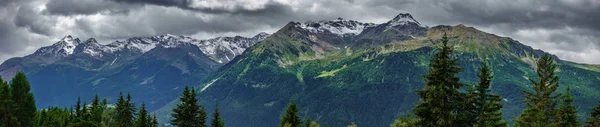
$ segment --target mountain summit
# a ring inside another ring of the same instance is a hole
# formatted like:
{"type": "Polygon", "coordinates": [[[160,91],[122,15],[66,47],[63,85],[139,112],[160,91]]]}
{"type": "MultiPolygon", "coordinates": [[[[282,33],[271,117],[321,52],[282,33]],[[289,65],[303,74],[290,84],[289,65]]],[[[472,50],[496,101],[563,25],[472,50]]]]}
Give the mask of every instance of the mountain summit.
{"type": "Polygon", "coordinates": [[[38,107],[57,106],[62,107],[75,101],[73,97],[80,96],[85,99],[96,93],[113,101],[120,92],[130,92],[138,102],[148,102],[148,108],[152,110],[162,106],[178,95],[182,86],[195,84],[209,73],[214,71],[250,47],[269,36],[267,33],[260,33],[253,37],[220,37],[204,40],[200,40],[189,37],[168,34],[148,37],[134,37],[123,40],[119,40],[108,44],[100,44],[93,37],[83,42],[69,34],[50,46],[42,47],[32,54],[23,57],[11,58],[0,65],[0,76],[8,81],[18,71],[25,71],[32,85],[32,90],[35,94],[38,107]]]}
{"type": "MultiPolygon", "coordinates": [[[[502,37],[462,25],[425,27],[408,14],[400,14],[388,22],[380,24],[363,23],[339,18],[335,20],[303,23],[291,22],[261,42],[253,46],[224,66],[209,75],[197,86],[200,104],[218,104],[224,118],[232,118],[227,121],[227,126],[276,126],[282,111],[292,99],[300,108],[301,115],[332,126],[345,126],[353,122],[361,126],[388,126],[396,118],[406,112],[410,112],[419,99],[415,91],[423,88],[425,83],[422,76],[428,73],[430,59],[440,44],[439,40],[444,34],[448,35],[450,45],[455,48],[453,55],[463,70],[459,75],[462,83],[471,84],[478,82],[476,71],[484,60],[489,63],[495,77],[491,91],[503,96],[503,118],[508,121],[518,116],[524,106],[521,102],[521,89],[528,89],[530,83],[526,77],[536,77],[534,60],[547,53],[534,49],[508,37],[502,37]]],[[[577,64],[556,59],[560,69],[561,84],[575,88],[577,99],[573,104],[581,106],[579,111],[589,111],[599,97],[600,81],[596,77],[600,76],[597,66],[577,64]],[[583,78],[595,80],[579,80],[583,78]]],[[[162,121],[167,121],[172,108],[178,103],[176,99],[157,111],[162,121]]],[[[207,109],[215,108],[214,105],[205,105],[207,109]]]]}

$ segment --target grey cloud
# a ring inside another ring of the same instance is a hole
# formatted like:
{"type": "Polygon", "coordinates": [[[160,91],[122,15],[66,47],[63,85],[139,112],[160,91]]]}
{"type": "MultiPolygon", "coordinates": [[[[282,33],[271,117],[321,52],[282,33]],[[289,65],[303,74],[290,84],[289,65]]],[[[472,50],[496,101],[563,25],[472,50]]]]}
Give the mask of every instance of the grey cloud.
{"type": "Polygon", "coordinates": [[[16,26],[23,27],[34,33],[48,36],[52,34],[54,23],[55,25],[56,21],[47,17],[43,17],[38,13],[34,12],[33,7],[29,6],[20,6],[18,10],[16,16],[14,20],[14,23],[16,26]]]}
{"type": "MultiPolygon", "coordinates": [[[[320,0],[286,1],[282,0],[248,1],[251,5],[244,3],[234,3],[242,0],[213,0],[203,4],[195,3],[207,0],[49,0],[45,3],[40,0],[0,0],[0,8],[4,6],[21,6],[12,17],[0,19],[10,27],[0,27],[2,29],[13,28],[23,32],[31,32],[13,40],[18,40],[32,43],[28,45],[41,45],[25,38],[33,36],[47,36],[51,38],[59,38],[67,34],[71,34],[81,38],[92,37],[102,40],[107,40],[139,36],[151,36],[168,33],[182,35],[228,35],[256,33],[266,30],[274,32],[290,21],[331,20],[339,17],[366,22],[382,23],[386,22],[401,12],[411,13],[417,20],[426,25],[433,26],[441,24],[446,25],[466,24],[495,34],[511,37],[528,45],[555,53],[568,59],[584,62],[600,62],[600,59],[580,54],[599,50],[600,44],[600,16],[595,13],[600,12],[600,2],[596,0],[537,0],[508,2],[492,0],[448,0],[444,1],[432,0],[320,0]],[[41,12],[32,10],[33,6],[27,3],[41,3],[46,9],[41,12]],[[581,58],[595,59],[590,61],[581,58]],[[69,20],[66,24],[65,19],[69,20]]],[[[51,43],[51,39],[42,42],[51,43]]],[[[0,46],[9,45],[4,42],[0,46]]],[[[3,42],[7,37],[2,37],[3,42]]],[[[4,50],[9,53],[14,51],[4,50]]],[[[0,12],[1,18],[4,12],[0,12]]],[[[14,32],[10,36],[18,34],[14,32]]]]}
{"type": "Polygon", "coordinates": [[[577,1],[580,3],[568,3],[568,1],[558,0],[538,0],[513,2],[497,1],[489,1],[473,0],[461,1],[451,0],[444,3],[439,3],[440,7],[457,17],[457,19],[465,23],[480,25],[511,24],[511,29],[516,29],[525,27],[530,28],[534,28],[538,27],[558,29],[568,26],[572,27],[600,29],[600,15],[596,14],[600,11],[600,5],[593,6],[590,2],[594,0],[585,0],[577,1]]]}
{"type": "Polygon", "coordinates": [[[181,9],[194,11],[211,14],[236,14],[257,15],[261,15],[271,13],[278,13],[289,12],[291,7],[277,2],[271,1],[267,2],[262,8],[254,9],[250,9],[243,6],[244,5],[237,4],[230,8],[222,7],[193,7],[194,0],[113,0],[113,1],[122,3],[137,4],[152,5],[168,7],[176,7],[181,9]]]}
{"type": "Polygon", "coordinates": [[[88,15],[101,13],[108,14],[115,14],[128,13],[130,9],[133,9],[139,7],[138,5],[130,5],[120,4],[116,2],[105,0],[51,0],[47,2],[45,11],[50,14],[57,15],[62,15],[66,16],[75,15],[88,15]]]}

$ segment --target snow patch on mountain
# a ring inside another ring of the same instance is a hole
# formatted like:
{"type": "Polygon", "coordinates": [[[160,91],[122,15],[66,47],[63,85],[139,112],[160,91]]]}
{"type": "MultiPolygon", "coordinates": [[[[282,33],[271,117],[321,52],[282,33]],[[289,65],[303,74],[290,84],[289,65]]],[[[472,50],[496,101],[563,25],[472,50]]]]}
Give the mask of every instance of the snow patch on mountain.
{"type": "Polygon", "coordinates": [[[421,27],[426,27],[426,26],[421,24],[417,21],[408,13],[402,13],[398,15],[395,18],[388,22],[387,21],[388,26],[386,27],[403,26],[401,25],[415,24],[421,27]]]}
{"type": "Polygon", "coordinates": [[[79,39],[78,38],[74,38],[70,35],[67,35],[59,41],[50,46],[43,47],[37,50],[34,54],[35,55],[46,55],[63,56],[67,56],[73,54],[74,51],[77,45],[78,45],[81,43],[79,39]]]}
{"type": "Polygon", "coordinates": [[[99,44],[94,38],[91,38],[82,43],[76,37],[75,39],[69,35],[65,37],[51,46],[44,47],[37,50],[33,55],[51,55],[65,57],[74,54],[83,53],[95,57],[102,57],[106,54],[111,54],[123,51],[131,51],[143,54],[157,47],[168,48],[175,48],[185,46],[196,45],[204,53],[210,56],[212,59],[221,63],[230,61],[234,57],[242,53],[248,48],[258,42],[263,40],[270,35],[264,32],[250,38],[238,36],[234,37],[221,37],[205,40],[199,40],[188,37],[169,34],[149,37],[135,37],[127,39],[123,41],[116,41],[106,45],[99,44]]]}
{"type": "Polygon", "coordinates": [[[337,18],[339,19],[328,21],[320,21],[318,22],[310,21],[300,25],[299,28],[300,27],[314,33],[320,33],[329,32],[336,35],[341,36],[352,35],[356,35],[360,34],[363,30],[367,28],[376,26],[375,24],[371,23],[364,23],[352,20],[342,19],[344,18],[337,18]]]}
{"type": "Polygon", "coordinates": [[[216,61],[220,63],[231,61],[233,57],[242,54],[246,49],[270,36],[269,34],[263,32],[258,34],[253,37],[249,38],[239,36],[231,37],[219,37],[206,40],[194,41],[193,40],[192,44],[197,45],[203,53],[208,55],[216,61]]]}

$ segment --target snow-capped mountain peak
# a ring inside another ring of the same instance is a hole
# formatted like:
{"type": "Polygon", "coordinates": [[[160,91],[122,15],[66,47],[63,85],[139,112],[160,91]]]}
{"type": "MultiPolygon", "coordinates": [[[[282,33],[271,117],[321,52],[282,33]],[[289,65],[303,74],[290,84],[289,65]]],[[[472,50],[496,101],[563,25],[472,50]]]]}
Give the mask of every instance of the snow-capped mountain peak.
{"type": "Polygon", "coordinates": [[[68,35],[64,37],[59,41],[50,46],[43,47],[37,50],[33,55],[43,55],[62,56],[67,56],[73,53],[77,45],[78,45],[81,43],[79,39],[78,38],[74,38],[70,35],[68,35]]]}
{"type": "Polygon", "coordinates": [[[231,61],[234,57],[243,53],[246,49],[270,36],[268,33],[261,32],[251,38],[241,37],[242,36],[230,37],[219,37],[206,40],[194,41],[192,43],[200,48],[203,53],[209,56],[214,60],[220,63],[225,63],[231,61]]]}
{"type": "Polygon", "coordinates": [[[421,27],[426,27],[426,26],[421,24],[413,18],[411,14],[407,13],[401,13],[398,15],[390,21],[388,23],[388,27],[391,27],[404,25],[411,24],[415,24],[421,27]]]}
{"type": "Polygon", "coordinates": [[[371,23],[364,23],[352,20],[349,20],[341,18],[337,18],[337,19],[329,21],[320,21],[318,22],[310,21],[300,25],[299,28],[300,27],[314,33],[322,33],[327,32],[340,36],[353,35],[357,35],[361,33],[366,28],[375,26],[375,24],[371,23]]]}

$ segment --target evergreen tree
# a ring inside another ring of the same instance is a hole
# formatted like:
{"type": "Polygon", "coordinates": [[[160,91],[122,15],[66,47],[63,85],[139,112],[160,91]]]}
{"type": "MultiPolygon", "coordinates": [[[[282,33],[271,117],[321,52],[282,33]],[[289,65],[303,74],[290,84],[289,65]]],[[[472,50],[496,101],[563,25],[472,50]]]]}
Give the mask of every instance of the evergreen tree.
{"type": "Polygon", "coordinates": [[[525,94],[525,100],[522,102],[526,103],[526,108],[519,118],[516,121],[519,126],[535,127],[548,126],[555,126],[557,120],[556,115],[556,106],[559,100],[560,94],[554,94],[558,87],[558,76],[555,75],[556,65],[551,57],[547,55],[543,55],[538,61],[536,65],[537,65],[537,74],[539,78],[539,81],[535,81],[534,78],[529,78],[533,86],[534,91],[522,90],[525,94]]]}
{"type": "Polygon", "coordinates": [[[597,105],[594,107],[590,113],[589,118],[588,116],[587,121],[585,127],[600,127],[600,100],[597,105]]]}
{"type": "Polygon", "coordinates": [[[33,95],[30,91],[30,84],[27,79],[27,78],[23,72],[17,72],[15,76],[11,81],[11,94],[12,92],[13,101],[16,105],[15,114],[20,125],[25,127],[34,126],[34,123],[33,123],[35,115],[37,109],[35,104],[35,100],[33,95]]]}
{"type": "Polygon", "coordinates": [[[312,121],[311,121],[310,117],[307,117],[305,121],[305,127],[309,127],[312,121]]]}
{"type": "Polygon", "coordinates": [[[302,121],[300,117],[298,115],[299,110],[294,101],[291,101],[289,105],[287,106],[285,114],[281,117],[280,124],[279,126],[282,127],[301,127],[301,123],[302,121]]]}
{"type": "Polygon", "coordinates": [[[217,105],[213,113],[213,117],[211,123],[211,127],[225,127],[224,120],[221,118],[219,108],[218,110],[218,105],[217,105]]]}
{"type": "Polygon", "coordinates": [[[395,122],[390,125],[392,127],[412,127],[416,126],[415,123],[416,122],[410,114],[406,114],[406,115],[399,118],[394,121],[395,122]]]}
{"type": "Polygon", "coordinates": [[[122,92],[119,97],[119,99],[116,105],[116,122],[118,127],[132,127],[134,124],[133,119],[134,121],[134,115],[135,109],[134,104],[130,102],[131,98],[130,94],[127,95],[127,100],[123,99],[123,97],[122,92]]]}
{"type": "Polygon", "coordinates": [[[143,102],[141,106],[141,107],[138,113],[138,116],[135,122],[135,127],[152,127],[152,119],[149,115],[145,108],[145,104],[143,102]]]}
{"type": "Polygon", "coordinates": [[[86,121],[86,123],[89,119],[89,114],[87,106],[87,102],[85,100],[83,104],[82,111],[81,109],[82,115],[78,118],[82,120],[80,121],[86,121]]]}
{"type": "Polygon", "coordinates": [[[152,127],[158,127],[159,123],[158,124],[158,120],[155,113],[153,116],[152,123],[152,127]]]}
{"type": "Polygon", "coordinates": [[[464,123],[458,122],[463,119],[461,113],[465,113],[464,106],[466,106],[464,99],[466,95],[458,90],[464,85],[458,81],[461,80],[455,75],[461,71],[461,68],[459,67],[456,59],[452,59],[450,55],[454,51],[448,44],[448,37],[445,35],[441,38],[442,46],[431,60],[429,67],[429,74],[424,76],[425,80],[425,89],[417,91],[419,96],[421,97],[421,102],[414,108],[414,112],[418,119],[417,124],[419,126],[434,127],[459,126],[469,126],[464,123]]]}
{"type": "MultiPolygon", "coordinates": [[[[200,108],[198,115],[197,119],[198,118],[197,122],[198,126],[199,127],[206,127],[207,118],[207,114],[203,105],[201,105],[200,108]]],[[[193,89],[192,91],[194,91],[193,89]]]]}
{"type": "Polygon", "coordinates": [[[570,93],[570,88],[568,87],[565,95],[562,96],[563,103],[559,108],[557,114],[556,114],[559,121],[558,126],[565,127],[578,127],[580,124],[578,120],[577,111],[575,107],[570,104],[573,102],[574,98],[570,93]]]}
{"type": "Polygon", "coordinates": [[[0,78],[0,126],[5,127],[11,127],[20,126],[17,119],[15,109],[17,108],[12,99],[11,89],[7,82],[3,81],[1,77],[0,78]]]}
{"type": "Polygon", "coordinates": [[[176,108],[173,109],[173,114],[170,115],[175,119],[171,120],[171,124],[182,127],[205,127],[206,125],[206,113],[204,110],[203,106],[199,106],[197,101],[198,101],[196,97],[195,90],[190,88],[186,86],[180,98],[180,104],[178,104],[176,108]]]}
{"type": "Polygon", "coordinates": [[[81,106],[81,101],[79,96],[77,99],[77,101],[75,107],[75,113],[73,114],[75,114],[74,118],[75,116],[74,122],[78,122],[80,121],[83,114],[81,110],[82,109],[81,106]]]}
{"type": "Polygon", "coordinates": [[[491,94],[491,82],[493,77],[487,63],[483,63],[482,67],[480,69],[480,73],[478,76],[480,80],[478,85],[476,87],[474,106],[475,111],[474,112],[476,116],[475,122],[476,121],[475,125],[482,127],[506,127],[507,123],[502,120],[502,114],[501,109],[503,105],[499,103],[501,101],[501,97],[498,95],[491,94]]]}
{"type": "Polygon", "coordinates": [[[96,94],[90,106],[90,120],[94,123],[98,125],[100,125],[102,121],[102,115],[106,106],[105,102],[100,102],[100,100],[98,96],[98,94],[96,94]]]}

